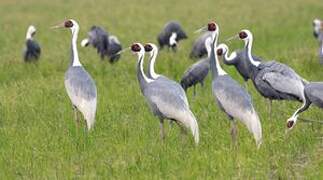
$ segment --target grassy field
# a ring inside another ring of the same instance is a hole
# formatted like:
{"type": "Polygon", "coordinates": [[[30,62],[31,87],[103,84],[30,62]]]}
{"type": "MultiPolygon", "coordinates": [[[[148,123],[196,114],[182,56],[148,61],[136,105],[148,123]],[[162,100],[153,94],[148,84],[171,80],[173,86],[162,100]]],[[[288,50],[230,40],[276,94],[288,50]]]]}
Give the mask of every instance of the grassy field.
{"type": "MultiPolygon", "coordinates": [[[[254,53],[268,60],[274,59],[287,64],[293,68],[306,79],[313,81],[323,81],[323,67],[318,64],[317,51],[318,44],[312,35],[311,22],[316,17],[323,18],[323,5],[321,0],[290,0],[270,1],[248,0],[238,2],[234,0],[222,1],[165,0],[161,1],[151,1],[145,0],[131,1],[121,0],[117,1],[55,0],[50,1],[30,0],[1,0],[0,7],[0,179],[94,179],[98,177],[113,179],[241,179],[323,179],[323,129],[321,125],[299,122],[289,136],[285,135],[286,119],[302,104],[295,102],[274,102],[273,119],[269,121],[267,103],[255,90],[249,81],[248,88],[253,97],[254,103],[262,122],[264,142],[261,148],[257,151],[252,137],[243,125],[239,124],[239,146],[236,151],[232,146],[229,132],[230,124],[225,115],[217,106],[211,93],[211,77],[208,78],[204,89],[198,87],[198,94],[194,98],[192,91],[187,92],[191,107],[199,122],[201,142],[196,148],[190,135],[182,140],[179,127],[167,127],[167,136],[164,144],[159,137],[159,122],[151,113],[140,92],[136,76],[136,58],[129,53],[124,54],[119,62],[113,65],[106,62],[101,62],[95,50],[79,48],[80,60],[95,80],[98,90],[98,107],[95,128],[89,133],[76,128],[70,102],[64,88],[64,75],[69,63],[71,33],[66,30],[50,30],[49,27],[67,18],[75,18],[80,25],[79,43],[93,24],[100,25],[118,36],[124,47],[134,42],[156,42],[156,35],[168,20],[175,19],[181,22],[189,36],[188,40],[181,42],[177,54],[162,51],[157,62],[157,71],[178,81],[187,67],[194,62],[188,56],[192,43],[197,36],[192,32],[211,20],[216,20],[220,27],[220,41],[236,33],[241,29],[248,28],[254,33],[254,53]],[[42,48],[42,56],[38,64],[23,64],[21,53],[24,43],[25,32],[29,24],[33,24],[39,29],[36,37],[42,48]]],[[[317,120],[322,119],[323,111],[313,107],[301,116],[317,120]]],[[[223,66],[234,79],[242,83],[242,79],[233,68],[223,66]]],[[[244,43],[237,41],[229,45],[232,48],[241,48],[244,43]]]]}

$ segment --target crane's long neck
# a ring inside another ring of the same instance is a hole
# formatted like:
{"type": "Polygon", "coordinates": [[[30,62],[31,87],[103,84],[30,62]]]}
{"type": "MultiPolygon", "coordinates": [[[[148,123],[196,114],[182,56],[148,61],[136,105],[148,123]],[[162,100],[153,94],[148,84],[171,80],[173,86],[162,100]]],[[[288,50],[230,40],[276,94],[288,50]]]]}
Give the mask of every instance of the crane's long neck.
{"type": "Polygon", "coordinates": [[[138,56],[137,71],[137,77],[141,87],[142,88],[147,84],[153,81],[147,77],[144,73],[143,63],[144,61],[144,53],[140,53],[138,56]]]}
{"type": "Polygon", "coordinates": [[[237,54],[236,52],[232,52],[228,57],[229,51],[229,49],[226,49],[228,50],[224,53],[223,60],[225,64],[227,64],[232,65],[230,64],[235,64],[237,61],[236,56],[237,58],[237,54]]]}
{"type": "Polygon", "coordinates": [[[218,36],[217,34],[213,39],[213,41],[211,47],[210,65],[210,66],[212,73],[213,79],[214,79],[219,76],[224,75],[227,73],[221,68],[217,55],[215,53],[215,49],[217,44],[218,36]]]}
{"type": "Polygon", "coordinates": [[[308,109],[311,103],[307,101],[309,100],[306,98],[305,97],[302,105],[302,106],[296,110],[292,116],[293,119],[297,120],[299,114],[303,112],[308,109]]]}
{"type": "Polygon", "coordinates": [[[72,30],[72,34],[71,51],[71,64],[69,65],[74,66],[82,66],[79,60],[78,52],[77,47],[77,41],[79,29],[79,27],[75,26],[72,30]]]}
{"type": "MultiPolygon", "coordinates": [[[[323,57],[323,37],[322,37],[322,39],[320,39],[320,52],[319,51],[321,57],[323,57]]],[[[323,34],[323,33],[322,33],[323,34]]],[[[323,36],[323,35],[322,36],[323,36]]]]}
{"type": "Polygon", "coordinates": [[[26,36],[26,40],[32,40],[33,38],[33,37],[30,31],[27,31],[26,36]]]}
{"type": "Polygon", "coordinates": [[[153,49],[151,53],[149,64],[148,75],[149,78],[153,79],[157,79],[160,75],[155,73],[154,66],[155,68],[155,63],[158,52],[158,50],[157,49],[153,49]]]}
{"type": "Polygon", "coordinates": [[[253,41],[252,37],[248,37],[250,38],[247,40],[245,40],[245,47],[247,50],[247,54],[248,58],[252,65],[256,66],[257,68],[260,64],[260,62],[256,61],[253,59],[251,51],[252,51],[252,45],[253,41]]]}

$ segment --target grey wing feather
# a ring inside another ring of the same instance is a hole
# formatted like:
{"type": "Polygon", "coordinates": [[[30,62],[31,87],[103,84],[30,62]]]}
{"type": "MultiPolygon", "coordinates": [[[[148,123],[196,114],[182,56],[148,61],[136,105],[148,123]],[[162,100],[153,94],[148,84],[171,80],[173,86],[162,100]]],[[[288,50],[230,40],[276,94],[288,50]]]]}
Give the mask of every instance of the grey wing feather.
{"type": "Polygon", "coordinates": [[[196,40],[193,45],[193,47],[191,51],[190,56],[192,58],[200,58],[204,56],[205,55],[207,55],[207,50],[205,46],[205,41],[211,34],[212,33],[207,32],[203,34],[199,37],[196,40]]]}
{"type": "Polygon", "coordinates": [[[209,60],[210,59],[206,58],[199,61],[188,68],[185,72],[181,80],[181,84],[184,89],[188,89],[187,88],[200,82],[201,83],[203,82],[209,71],[209,60]]]}

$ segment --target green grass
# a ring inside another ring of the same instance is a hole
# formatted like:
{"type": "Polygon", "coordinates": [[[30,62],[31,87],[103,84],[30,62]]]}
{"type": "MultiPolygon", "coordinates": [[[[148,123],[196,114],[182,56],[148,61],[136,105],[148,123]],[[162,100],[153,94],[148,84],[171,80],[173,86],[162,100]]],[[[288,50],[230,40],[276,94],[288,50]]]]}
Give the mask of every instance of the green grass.
{"type": "MultiPolygon", "coordinates": [[[[173,19],[179,20],[189,35],[189,39],[180,43],[179,51],[175,54],[164,51],[160,53],[157,63],[157,71],[177,81],[188,66],[193,63],[188,57],[192,42],[197,37],[192,33],[210,20],[215,19],[220,26],[220,41],[234,34],[241,29],[248,28],[254,33],[254,53],[268,60],[275,59],[289,65],[305,78],[314,81],[322,80],[323,72],[317,57],[317,43],[312,35],[311,22],[315,17],[323,17],[321,0],[270,1],[248,0],[238,2],[233,0],[225,1],[164,0],[160,1],[128,1],[124,0],[114,1],[59,0],[47,1],[28,0],[24,1],[12,0],[2,0],[0,4],[0,149],[0,179],[94,179],[98,177],[113,179],[251,179],[292,179],[296,178],[319,179],[323,177],[322,138],[323,129],[320,125],[299,122],[291,134],[285,136],[286,120],[300,104],[296,102],[274,102],[272,122],[268,117],[267,102],[258,94],[250,82],[248,88],[253,97],[255,106],[261,118],[263,130],[264,142],[260,150],[256,150],[253,138],[241,124],[239,124],[239,146],[237,150],[232,149],[229,131],[230,124],[225,115],[216,105],[210,89],[211,78],[208,77],[205,89],[198,87],[198,95],[194,98],[191,91],[187,92],[191,107],[198,120],[200,128],[201,143],[196,148],[190,135],[182,140],[179,127],[168,127],[166,140],[163,144],[159,138],[159,122],[151,113],[140,92],[136,76],[136,58],[129,53],[123,55],[121,60],[113,66],[106,62],[101,62],[95,50],[79,48],[80,60],[95,80],[98,90],[98,107],[95,127],[89,134],[76,127],[70,102],[64,88],[64,74],[69,62],[70,32],[66,30],[50,30],[49,27],[68,17],[76,19],[81,27],[79,41],[85,36],[91,25],[101,25],[119,37],[125,47],[134,42],[155,42],[156,36],[166,21],[173,19]],[[24,64],[21,57],[27,25],[34,23],[38,29],[37,39],[41,45],[43,54],[38,64],[24,64]]],[[[319,121],[323,114],[320,109],[313,107],[301,116],[319,121]]],[[[232,77],[242,83],[242,80],[233,67],[224,67],[232,77]]],[[[231,49],[243,47],[243,43],[238,41],[230,44],[231,49]]]]}

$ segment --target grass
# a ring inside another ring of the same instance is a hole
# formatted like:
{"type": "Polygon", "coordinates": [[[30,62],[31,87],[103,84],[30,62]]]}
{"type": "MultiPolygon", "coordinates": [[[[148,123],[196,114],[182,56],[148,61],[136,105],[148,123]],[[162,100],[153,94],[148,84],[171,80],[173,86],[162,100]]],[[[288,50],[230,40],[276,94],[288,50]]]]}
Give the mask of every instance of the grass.
{"type": "MultiPolygon", "coordinates": [[[[250,82],[248,88],[253,97],[255,106],[261,118],[264,140],[263,146],[257,151],[252,137],[243,126],[239,124],[239,146],[237,150],[232,149],[229,131],[230,125],[225,115],[216,105],[210,89],[211,77],[207,79],[205,88],[198,88],[198,95],[194,98],[191,90],[187,93],[192,110],[198,119],[201,135],[201,143],[195,148],[191,136],[181,140],[180,131],[176,126],[167,128],[167,137],[163,144],[159,138],[159,122],[150,112],[140,92],[136,76],[136,58],[130,54],[124,54],[119,62],[114,65],[100,61],[94,49],[79,48],[80,60],[95,80],[98,90],[98,107],[95,128],[89,133],[75,127],[71,105],[64,88],[64,75],[69,63],[70,32],[63,30],[52,31],[49,27],[68,17],[76,19],[81,27],[79,41],[85,36],[91,25],[101,25],[118,36],[125,47],[134,42],[155,42],[156,35],[168,20],[175,19],[180,21],[188,34],[189,39],[180,43],[179,51],[175,54],[165,51],[160,52],[156,70],[177,81],[192,62],[188,57],[192,42],[197,37],[192,32],[214,18],[220,26],[220,40],[235,34],[241,29],[248,28],[254,33],[254,53],[268,60],[274,59],[287,64],[293,68],[306,79],[313,81],[321,81],[323,76],[322,66],[318,65],[317,50],[317,43],[312,35],[311,22],[315,17],[323,17],[322,10],[323,6],[320,0],[270,1],[247,0],[239,2],[233,0],[225,1],[206,1],[178,0],[150,1],[146,0],[132,1],[121,0],[117,1],[56,0],[52,1],[29,0],[25,1],[11,0],[2,0],[0,8],[1,33],[0,38],[0,179],[95,179],[99,177],[111,179],[273,179],[319,179],[323,178],[322,137],[322,125],[299,122],[291,134],[285,135],[286,120],[300,104],[296,102],[274,102],[272,122],[268,117],[267,102],[258,94],[250,82]],[[37,39],[42,47],[42,56],[39,64],[24,64],[21,55],[26,29],[32,22],[38,29],[37,39]]],[[[323,113],[320,109],[313,107],[301,116],[321,121],[323,113]]],[[[223,66],[234,79],[242,83],[242,79],[233,68],[223,66]]],[[[229,45],[233,49],[243,47],[241,42],[237,41],[229,45]]]]}

